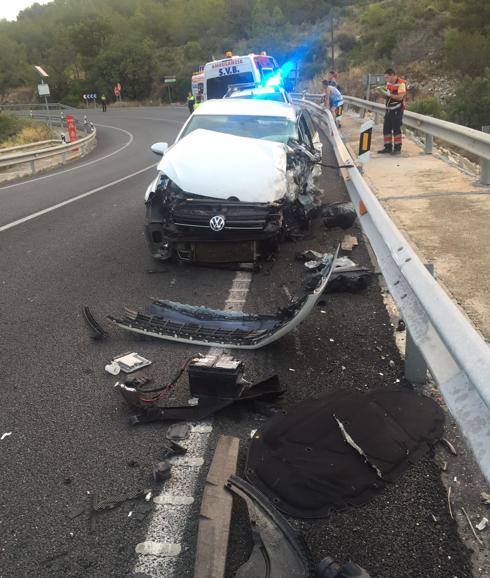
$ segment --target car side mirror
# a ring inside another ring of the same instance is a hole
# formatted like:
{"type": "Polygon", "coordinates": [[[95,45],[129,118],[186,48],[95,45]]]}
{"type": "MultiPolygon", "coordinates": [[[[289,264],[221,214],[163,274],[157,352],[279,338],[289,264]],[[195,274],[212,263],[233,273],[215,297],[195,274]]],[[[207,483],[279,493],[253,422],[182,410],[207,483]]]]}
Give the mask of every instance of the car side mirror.
{"type": "Polygon", "coordinates": [[[168,143],[164,142],[157,142],[159,143],[155,143],[150,147],[152,151],[156,154],[160,156],[162,156],[165,154],[169,147],[168,143]]]}

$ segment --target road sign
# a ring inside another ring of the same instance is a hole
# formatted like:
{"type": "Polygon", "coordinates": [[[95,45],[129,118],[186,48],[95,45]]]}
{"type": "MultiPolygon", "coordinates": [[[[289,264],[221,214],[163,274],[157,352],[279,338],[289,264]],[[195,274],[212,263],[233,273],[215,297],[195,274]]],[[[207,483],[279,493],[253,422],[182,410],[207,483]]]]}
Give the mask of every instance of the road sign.
{"type": "Polygon", "coordinates": [[[120,93],[122,89],[122,88],[121,84],[119,82],[115,85],[115,89],[117,89],[120,93]]]}
{"type": "Polygon", "coordinates": [[[368,75],[363,75],[362,80],[365,87],[369,86],[373,86],[383,84],[385,84],[385,79],[383,74],[366,74],[368,75]]]}
{"type": "Polygon", "coordinates": [[[38,92],[39,96],[50,96],[50,92],[49,85],[44,83],[38,85],[38,92]]]}
{"type": "Polygon", "coordinates": [[[114,95],[117,97],[121,96],[120,95],[120,89],[119,89],[116,87],[118,86],[114,87],[114,95]]]}
{"type": "Polygon", "coordinates": [[[164,83],[166,84],[175,83],[176,81],[176,77],[165,76],[163,80],[164,83]]]}
{"type": "Polygon", "coordinates": [[[87,100],[85,101],[92,100],[96,100],[97,98],[97,94],[95,93],[87,93],[82,95],[83,100],[87,100]]]}

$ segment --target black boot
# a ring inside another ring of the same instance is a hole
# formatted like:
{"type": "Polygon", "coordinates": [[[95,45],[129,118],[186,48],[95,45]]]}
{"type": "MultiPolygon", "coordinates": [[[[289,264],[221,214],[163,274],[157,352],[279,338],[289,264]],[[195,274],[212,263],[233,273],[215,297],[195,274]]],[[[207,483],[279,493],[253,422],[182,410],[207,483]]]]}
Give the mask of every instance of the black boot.
{"type": "Polygon", "coordinates": [[[382,149],[377,151],[379,155],[380,154],[391,154],[392,152],[392,147],[390,146],[386,146],[382,149]]]}

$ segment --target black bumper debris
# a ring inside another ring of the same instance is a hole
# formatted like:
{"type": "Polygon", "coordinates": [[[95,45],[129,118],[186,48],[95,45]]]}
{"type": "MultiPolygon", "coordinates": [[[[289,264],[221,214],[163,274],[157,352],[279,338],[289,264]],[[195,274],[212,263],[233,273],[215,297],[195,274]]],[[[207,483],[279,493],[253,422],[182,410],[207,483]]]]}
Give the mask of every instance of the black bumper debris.
{"type": "Polygon", "coordinates": [[[274,507],[267,497],[249,483],[234,475],[229,478],[227,488],[240,497],[245,501],[250,519],[254,546],[250,557],[246,563],[240,567],[235,578],[312,578],[316,576],[310,552],[301,534],[293,529],[286,520],[274,507]]]}
{"type": "Polygon", "coordinates": [[[257,349],[273,342],[290,332],[304,320],[314,308],[326,287],[337,255],[330,255],[316,275],[307,292],[301,297],[292,301],[288,307],[279,310],[273,315],[259,315],[216,310],[163,300],[154,300],[145,313],[128,309],[122,317],[108,317],[118,326],[133,332],[169,340],[207,346],[224,346],[230,348],[257,349]]]}

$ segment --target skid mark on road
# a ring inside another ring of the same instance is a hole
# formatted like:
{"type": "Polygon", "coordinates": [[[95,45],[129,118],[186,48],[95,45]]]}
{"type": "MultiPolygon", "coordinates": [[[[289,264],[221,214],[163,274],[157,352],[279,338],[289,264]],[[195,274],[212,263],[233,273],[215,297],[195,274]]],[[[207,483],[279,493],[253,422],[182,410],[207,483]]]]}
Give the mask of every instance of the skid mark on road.
{"type": "Polygon", "coordinates": [[[73,167],[28,180],[0,187],[0,192],[4,190],[28,184],[60,175],[92,165],[111,157],[119,153],[131,145],[134,139],[134,135],[128,131],[114,126],[100,124],[98,123],[94,126],[98,126],[111,129],[122,132],[128,135],[129,137],[128,141],[123,146],[108,154],[101,157],[73,167]]]}
{"type": "Polygon", "coordinates": [[[53,211],[89,196],[129,179],[155,167],[157,163],[154,163],[146,167],[116,180],[79,195],[32,214],[0,227],[0,232],[2,232],[53,211]]]}
{"type": "MultiPolygon", "coordinates": [[[[191,500],[195,495],[200,478],[200,467],[207,452],[212,430],[212,420],[192,425],[191,431],[188,439],[182,443],[187,449],[186,456],[178,457],[173,460],[172,477],[165,483],[161,494],[155,497],[156,510],[150,523],[145,541],[161,544],[164,552],[167,545],[180,546],[183,551],[190,548],[193,544],[182,544],[188,520],[193,507],[191,500]]],[[[159,556],[138,554],[134,572],[147,574],[153,578],[181,578],[176,574],[180,558],[172,556],[159,556]]],[[[252,279],[252,274],[247,272],[237,272],[234,278],[225,303],[225,310],[242,311],[246,301],[252,279]]],[[[224,350],[213,346],[209,353],[216,355],[224,350]]]]}

